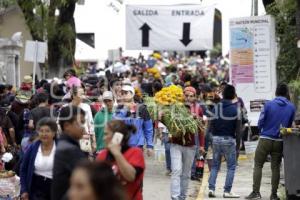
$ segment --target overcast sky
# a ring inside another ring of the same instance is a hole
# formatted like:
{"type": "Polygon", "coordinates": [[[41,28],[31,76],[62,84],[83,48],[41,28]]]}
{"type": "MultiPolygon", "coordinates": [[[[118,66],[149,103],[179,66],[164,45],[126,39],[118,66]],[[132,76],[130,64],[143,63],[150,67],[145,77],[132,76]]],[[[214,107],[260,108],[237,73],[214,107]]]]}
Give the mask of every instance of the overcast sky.
{"type": "MultiPolygon", "coordinates": [[[[125,2],[122,6],[115,0],[85,0],[85,5],[76,7],[75,17],[77,32],[79,33],[94,32],[95,34],[96,51],[99,56],[99,60],[107,59],[107,51],[110,49],[115,49],[119,47],[125,47],[125,5],[128,4],[161,5],[184,4],[199,4],[201,0],[122,0],[125,2]],[[118,14],[112,7],[107,6],[112,2],[119,7],[120,11],[118,14]]],[[[214,5],[222,12],[223,22],[222,28],[223,34],[223,52],[224,54],[228,53],[229,47],[229,28],[228,26],[230,18],[241,17],[246,17],[251,15],[251,0],[203,0],[202,5],[214,5]]],[[[259,0],[259,15],[264,15],[265,11],[262,4],[262,0],[259,0]]]]}

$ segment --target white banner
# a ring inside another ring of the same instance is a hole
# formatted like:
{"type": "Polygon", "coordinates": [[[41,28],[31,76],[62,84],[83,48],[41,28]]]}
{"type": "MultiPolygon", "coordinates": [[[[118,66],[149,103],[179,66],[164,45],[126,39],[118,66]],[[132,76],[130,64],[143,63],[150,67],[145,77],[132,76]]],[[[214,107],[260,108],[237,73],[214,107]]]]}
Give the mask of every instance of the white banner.
{"type": "Polygon", "coordinates": [[[199,5],[184,5],[162,6],[136,5],[127,5],[126,10],[126,46],[127,50],[177,50],[181,51],[198,50],[207,50],[213,48],[213,37],[214,17],[215,7],[203,7],[199,5]]]}

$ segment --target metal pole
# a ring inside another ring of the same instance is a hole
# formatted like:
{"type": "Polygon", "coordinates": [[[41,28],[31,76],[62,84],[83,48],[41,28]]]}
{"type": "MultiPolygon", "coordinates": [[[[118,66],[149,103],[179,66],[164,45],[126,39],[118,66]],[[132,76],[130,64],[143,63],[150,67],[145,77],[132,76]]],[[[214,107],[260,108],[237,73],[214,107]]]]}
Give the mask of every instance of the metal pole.
{"type": "Polygon", "coordinates": [[[35,41],[35,58],[33,68],[33,94],[35,94],[35,81],[36,71],[38,60],[37,62],[38,56],[38,41],[35,41]]]}
{"type": "Polygon", "coordinates": [[[254,16],[258,16],[258,0],[254,0],[254,16]]]}

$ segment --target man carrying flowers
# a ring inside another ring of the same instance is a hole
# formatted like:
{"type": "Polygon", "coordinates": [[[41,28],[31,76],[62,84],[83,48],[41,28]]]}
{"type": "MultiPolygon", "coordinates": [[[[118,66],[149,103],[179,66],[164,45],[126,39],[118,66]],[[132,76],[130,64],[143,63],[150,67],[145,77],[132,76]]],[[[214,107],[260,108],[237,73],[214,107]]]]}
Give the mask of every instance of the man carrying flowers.
{"type": "MultiPolygon", "coordinates": [[[[182,200],[186,199],[190,177],[191,175],[192,166],[195,156],[197,143],[203,151],[204,149],[204,136],[199,130],[195,133],[186,133],[183,138],[181,137],[177,137],[173,136],[171,139],[171,161],[172,165],[171,186],[171,196],[172,200],[182,200]]],[[[195,88],[191,87],[187,87],[184,91],[185,101],[186,106],[190,109],[193,118],[201,118],[203,114],[200,105],[197,105],[196,100],[196,92],[195,88]]]]}

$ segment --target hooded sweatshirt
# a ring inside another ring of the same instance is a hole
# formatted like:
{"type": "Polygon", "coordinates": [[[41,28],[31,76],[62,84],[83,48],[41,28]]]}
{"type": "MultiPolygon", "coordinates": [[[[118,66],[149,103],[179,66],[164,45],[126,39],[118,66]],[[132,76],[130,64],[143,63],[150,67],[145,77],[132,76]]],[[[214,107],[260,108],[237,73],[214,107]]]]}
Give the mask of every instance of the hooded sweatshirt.
{"type": "Polygon", "coordinates": [[[147,148],[153,148],[153,123],[150,117],[150,115],[145,104],[138,104],[135,109],[136,110],[130,110],[126,107],[121,105],[117,108],[115,113],[114,113],[112,118],[115,119],[119,120],[123,120],[126,124],[135,126],[137,130],[136,133],[132,134],[129,140],[129,146],[134,147],[142,147],[146,142],[147,148]]]}
{"type": "Polygon", "coordinates": [[[262,112],[261,112],[258,124],[258,129],[259,127],[261,137],[264,138],[277,140],[281,138],[280,133],[280,127],[284,127],[287,128],[291,127],[295,116],[296,109],[295,107],[287,98],[283,97],[277,97],[274,99],[266,103],[262,112]]]}

